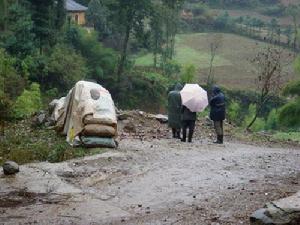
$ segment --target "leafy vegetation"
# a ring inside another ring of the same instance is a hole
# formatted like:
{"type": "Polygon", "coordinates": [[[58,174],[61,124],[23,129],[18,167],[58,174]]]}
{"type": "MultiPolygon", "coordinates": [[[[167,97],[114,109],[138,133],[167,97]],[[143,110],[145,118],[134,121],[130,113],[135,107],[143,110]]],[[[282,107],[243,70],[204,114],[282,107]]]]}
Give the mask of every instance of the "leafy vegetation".
{"type": "Polygon", "coordinates": [[[10,124],[6,129],[6,138],[0,141],[0,165],[7,160],[13,160],[21,164],[37,161],[41,161],[58,162],[70,159],[77,157],[82,157],[86,155],[98,154],[106,151],[106,149],[98,149],[100,148],[93,149],[73,148],[66,142],[64,137],[58,136],[54,130],[50,130],[42,127],[42,128],[31,127],[30,120],[22,120],[21,122],[15,123],[10,124]]]}
{"type": "Polygon", "coordinates": [[[16,118],[22,118],[27,117],[31,115],[41,109],[42,105],[41,95],[40,90],[39,84],[35,83],[31,84],[31,85],[29,90],[24,90],[22,94],[18,97],[14,105],[14,114],[16,118]]]}
{"type": "MultiPolygon", "coordinates": [[[[284,95],[289,95],[294,97],[293,100],[288,103],[280,109],[279,120],[281,124],[282,125],[288,127],[299,128],[300,126],[300,116],[299,118],[300,112],[300,80],[296,80],[298,81],[294,81],[287,85],[284,91],[284,95]]],[[[295,67],[299,74],[300,72],[300,58],[298,57],[295,63],[295,67]]]]}

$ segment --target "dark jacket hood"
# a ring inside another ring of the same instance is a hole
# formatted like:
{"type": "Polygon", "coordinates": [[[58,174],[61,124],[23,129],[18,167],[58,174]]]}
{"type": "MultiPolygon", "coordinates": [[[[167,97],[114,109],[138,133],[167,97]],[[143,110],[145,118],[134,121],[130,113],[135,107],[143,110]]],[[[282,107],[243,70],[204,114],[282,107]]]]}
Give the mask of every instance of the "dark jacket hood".
{"type": "Polygon", "coordinates": [[[214,85],[212,89],[213,94],[215,95],[220,93],[221,91],[221,90],[218,86],[214,85]]]}
{"type": "Polygon", "coordinates": [[[177,83],[174,88],[174,91],[181,91],[183,89],[183,85],[179,83],[177,83]]]}

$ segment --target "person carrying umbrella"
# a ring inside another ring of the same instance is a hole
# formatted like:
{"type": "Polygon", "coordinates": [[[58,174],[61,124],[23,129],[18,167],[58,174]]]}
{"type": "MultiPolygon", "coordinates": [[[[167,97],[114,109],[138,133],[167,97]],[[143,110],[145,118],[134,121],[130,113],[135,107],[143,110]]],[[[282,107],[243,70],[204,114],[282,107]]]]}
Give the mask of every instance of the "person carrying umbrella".
{"type": "Polygon", "coordinates": [[[173,138],[179,138],[180,140],[180,133],[182,125],[181,122],[181,108],[182,104],[181,103],[181,99],[180,92],[183,87],[180,83],[177,83],[174,88],[174,90],[169,92],[168,97],[168,124],[172,131],[173,138]]]}
{"type": "Polygon", "coordinates": [[[204,110],[208,104],[207,92],[203,89],[197,84],[186,84],[180,93],[182,101],[182,116],[181,116],[183,127],[183,136],[181,140],[182,142],[186,142],[186,137],[187,129],[189,129],[188,140],[188,142],[192,142],[193,135],[195,126],[195,122],[197,117],[196,112],[200,112],[204,110]]]}
{"type": "Polygon", "coordinates": [[[214,124],[215,131],[217,135],[217,140],[213,143],[219,144],[223,144],[223,120],[225,120],[225,97],[221,90],[218,86],[213,86],[212,93],[213,93],[213,97],[211,98],[209,103],[210,105],[211,110],[210,111],[210,119],[213,120],[214,124]]]}
{"type": "Polygon", "coordinates": [[[183,136],[181,140],[182,142],[186,142],[186,139],[187,129],[189,129],[188,138],[188,142],[192,142],[193,135],[195,127],[195,122],[197,117],[196,112],[191,112],[186,106],[182,106],[182,117],[181,115],[182,122],[183,136]]]}

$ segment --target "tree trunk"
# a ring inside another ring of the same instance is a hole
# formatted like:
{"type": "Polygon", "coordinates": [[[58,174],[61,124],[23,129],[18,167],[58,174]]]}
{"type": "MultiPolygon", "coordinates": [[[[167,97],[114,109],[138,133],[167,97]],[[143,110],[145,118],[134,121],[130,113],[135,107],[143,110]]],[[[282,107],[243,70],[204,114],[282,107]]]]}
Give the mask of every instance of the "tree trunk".
{"type": "Polygon", "coordinates": [[[123,42],[122,53],[121,51],[121,56],[117,71],[117,82],[119,87],[121,80],[121,76],[124,70],[124,66],[126,61],[127,55],[127,51],[129,39],[130,35],[131,27],[130,25],[127,25],[126,30],[125,37],[123,42]]]}
{"type": "Polygon", "coordinates": [[[295,51],[297,49],[297,45],[296,42],[297,44],[298,29],[296,19],[296,17],[293,18],[294,28],[294,36],[293,47],[295,51]]]}
{"type": "Polygon", "coordinates": [[[255,122],[258,116],[258,112],[257,111],[254,117],[247,127],[247,130],[251,129],[250,128],[255,122]]]}
{"type": "Polygon", "coordinates": [[[7,0],[4,0],[3,4],[4,12],[4,28],[3,26],[5,32],[6,30],[7,32],[7,18],[6,18],[8,14],[8,7],[7,0]]]}
{"type": "Polygon", "coordinates": [[[4,120],[1,120],[0,123],[0,137],[4,137],[5,135],[5,124],[4,120]]]}

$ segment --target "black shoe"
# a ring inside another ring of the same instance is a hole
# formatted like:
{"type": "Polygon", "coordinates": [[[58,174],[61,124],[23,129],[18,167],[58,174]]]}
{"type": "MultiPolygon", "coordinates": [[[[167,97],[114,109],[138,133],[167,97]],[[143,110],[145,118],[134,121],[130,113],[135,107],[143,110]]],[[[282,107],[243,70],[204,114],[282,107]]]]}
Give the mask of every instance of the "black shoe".
{"type": "Polygon", "coordinates": [[[223,144],[223,135],[220,135],[220,144],[223,144]]]}
{"type": "Polygon", "coordinates": [[[186,140],[185,139],[181,139],[181,142],[186,142],[186,140]]]}
{"type": "Polygon", "coordinates": [[[217,138],[218,139],[214,142],[212,143],[217,144],[223,144],[223,136],[222,135],[218,135],[217,138]]]}

